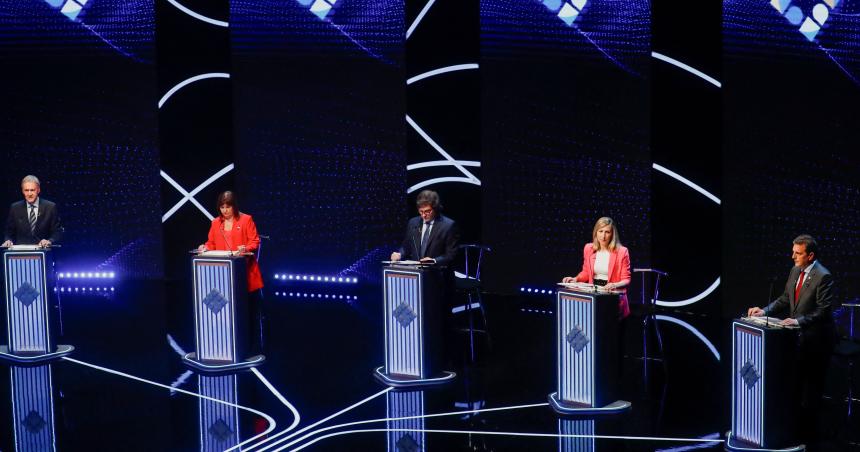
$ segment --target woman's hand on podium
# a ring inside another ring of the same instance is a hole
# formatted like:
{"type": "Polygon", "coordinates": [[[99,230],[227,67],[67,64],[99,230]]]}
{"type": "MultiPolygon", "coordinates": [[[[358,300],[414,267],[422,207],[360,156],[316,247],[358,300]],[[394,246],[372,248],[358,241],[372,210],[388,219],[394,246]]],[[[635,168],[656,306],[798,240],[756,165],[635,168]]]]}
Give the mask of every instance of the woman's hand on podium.
{"type": "Polygon", "coordinates": [[[206,244],[202,244],[197,248],[198,253],[202,253],[208,250],[205,245],[206,244]]]}
{"type": "Polygon", "coordinates": [[[393,252],[390,257],[390,260],[393,261],[399,261],[401,258],[401,254],[397,252],[393,252]]]}
{"type": "Polygon", "coordinates": [[[567,276],[562,279],[562,283],[572,283],[576,282],[576,279],[573,277],[567,276]]]}
{"type": "Polygon", "coordinates": [[[10,240],[5,240],[0,246],[5,247],[9,247],[13,246],[13,242],[10,240]]]}
{"type": "Polygon", "coordinates": [[[237,252],[240,254],[245,254],[247,251],[247,249],[246,245],[239,245],[237,248],[237,252]]]}

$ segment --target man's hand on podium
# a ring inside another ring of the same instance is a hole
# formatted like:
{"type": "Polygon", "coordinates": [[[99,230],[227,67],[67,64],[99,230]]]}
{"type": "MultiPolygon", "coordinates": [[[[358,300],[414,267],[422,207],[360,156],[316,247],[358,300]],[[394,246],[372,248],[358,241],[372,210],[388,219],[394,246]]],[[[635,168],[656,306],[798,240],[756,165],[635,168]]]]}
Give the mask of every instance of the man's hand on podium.
{"type": "Polygon", "coordinates": [[[748,309],[747,317],[757,317],[764,316],[765,314],[764,310],[760,308],[756,307],[753,307],[748,309]]]}
{"type": "Polygon", "coordinates": [[[38,243],[39,246],[43,248],[46,248],[51,246],[51,242],[49,240],[43,239],[38,243]]]}
{"type": "Polygon", "coordinates": [[[796,319],[792,318],[785,318],[787,319],[783,319],[780,323],[780,325],[787,326],[797,326],[800,324],[799,323],[796,319]]]}
{"type": "Polygon", "coordinates": [[[399,261],[401,258],[401,254],[397,252],[393,252],[390,257],[390,260],[393,261],[399,261]]]}
{"type": "Polygon", "coordinates": [[[9,247],[13,246],[13,242],[10,240],[5,240],[0,246],[5,247],[9,247]]]}
{"type": "Polygon", "coordinates": [[[428,257],[424,257],[419,260],[419,262],[426,264],[434,264],[436,263],[436,259],[428,257]]]}

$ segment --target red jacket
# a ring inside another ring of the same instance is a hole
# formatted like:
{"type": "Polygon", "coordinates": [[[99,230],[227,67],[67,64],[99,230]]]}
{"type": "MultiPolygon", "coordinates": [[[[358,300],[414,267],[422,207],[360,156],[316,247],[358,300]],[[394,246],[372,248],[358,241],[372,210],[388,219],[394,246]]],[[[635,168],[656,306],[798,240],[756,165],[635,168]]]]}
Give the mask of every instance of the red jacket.
{"type": "MultiPolygon", "coordinates": [[[[261,242],[254,222],[250,214],[241,213],[234,220],[231,231],[223,231],[223,220],[220,216],[213,219],[205,246],[210,250],[237,251],[240,245],[246,245],[246,252],[256,253],[261,242]]],[[[263,282],[258,262],[254,256],[248,256],[247,261],[247,269],[248,291],[253,292],[263,287],[263,282]]]]}
{"type": "MultiPolygon", "coordinates": [[[[616,283],[624,281],[629,282],[631,278],[630,261],[629,252],[627,248],[619,245],[614,252],[610,252],[610,256],[608,268],[609,278],[608,283],[616,283]]],[[[592,243],[587,243],[584,248],[583,253],[583,266],[582,270],[575,278],[577,282],[593,283],[594,277],[594,268],[596,256],[592,243]]],[[[629,305],[626,293],[626,287],[619,289],[622,293],[619,302],[619,313],[621,318],[626,318],[630,313],[629,305]]]]}

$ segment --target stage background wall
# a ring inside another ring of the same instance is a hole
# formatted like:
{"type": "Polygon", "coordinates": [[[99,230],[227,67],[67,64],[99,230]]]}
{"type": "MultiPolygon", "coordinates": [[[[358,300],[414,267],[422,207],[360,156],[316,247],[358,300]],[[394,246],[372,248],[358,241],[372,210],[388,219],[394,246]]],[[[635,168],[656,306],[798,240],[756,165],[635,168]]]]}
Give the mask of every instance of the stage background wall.
{"type": "MultiPolygon", "coordinates": [[[[819,33],[809,39],[789,19],[793,12],[784,16],[767,2],[732,0],[724,4],[724,107],[723,114],[725,194],[723,232],[724,240],[724,315],[737,316],[749,306],[761,305],[780,294],[791,266],[791,242],[798,234],[808,233],[819,239],[821,262],[834,274],[838,302],[860,297],[860,210],[860,154],[856,153],[860,132],[860,117],[855,113],[860,102],[860,3],[840,2],[829,14],[819,33]]],[[[810,15],[814,2],[796,2],[801,19],[810,15]]]]}

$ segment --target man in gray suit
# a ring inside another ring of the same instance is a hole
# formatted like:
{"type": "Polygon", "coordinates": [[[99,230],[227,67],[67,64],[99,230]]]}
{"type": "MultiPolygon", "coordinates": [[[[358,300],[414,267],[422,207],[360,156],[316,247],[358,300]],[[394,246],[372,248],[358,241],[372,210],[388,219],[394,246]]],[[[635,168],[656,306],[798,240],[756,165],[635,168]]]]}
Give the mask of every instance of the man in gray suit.
{"type": "Polygon", "coordinates": [[[832,275],[817,259],[818,246],[814,238],[805,234],[793,239],[792,256],[795,266],[791,269],[783,294],[763,309],[757,307],[749,308],[748,316],[787,316],[780,324],[801,327],[800,341],[798,347],[798,372],[799,396],[805,419],[800,424],[805,431],[806,439],[812,439],[817,423],[817,416],[822,397],[827,368],[836,339],[835,327],[832,317],[834,300],[832,275]]]}

